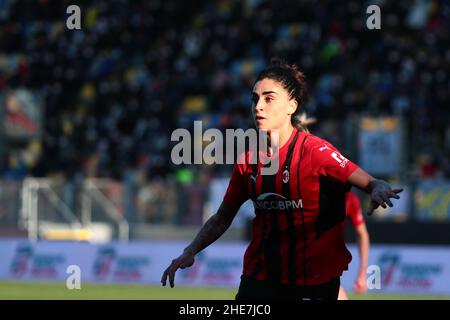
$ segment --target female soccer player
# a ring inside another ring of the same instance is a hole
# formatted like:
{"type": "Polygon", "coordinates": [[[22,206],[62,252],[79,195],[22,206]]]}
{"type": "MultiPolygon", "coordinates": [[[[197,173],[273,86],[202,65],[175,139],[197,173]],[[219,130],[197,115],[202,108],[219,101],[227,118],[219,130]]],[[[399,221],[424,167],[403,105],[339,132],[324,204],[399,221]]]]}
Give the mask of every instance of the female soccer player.
{"type": "Polygon", "coordinates": [[[378,206],[393,206],[389,198],[397,198],[402,189],[392,190],[388,183],[376,179],[340,154],[330,143],[309,133],[299,121],[307,98],[306,85],[303,73],[296,67],[276,60],[258,75],[252,91],[252,110],[257,128],[269,134],[278,133],[278,139],[271,139],[268,152],[245,151],[245,163],[235,164],[228,188],[218,212],[207,221],[194,239],[163,273],[161,281],[164,287],[169,277],[170,286],[174,286],[175,273],[180,268],[190,267],[194,262],[195,255],[215,241],[227,230],[241,205],[248,199],[252,199],[255,209],[255,217],[252,223],[252,239],[245,253],[243,271],[236,299],[337,299],[342,271],[347,269],[351,256],[345,245],[342,222],[345,218],[345,197],[352,184],[371,195],[370,215],[378,206]],[[279,161],[277,174],[263,174],[262,170],[268,156],[279,161]]]}

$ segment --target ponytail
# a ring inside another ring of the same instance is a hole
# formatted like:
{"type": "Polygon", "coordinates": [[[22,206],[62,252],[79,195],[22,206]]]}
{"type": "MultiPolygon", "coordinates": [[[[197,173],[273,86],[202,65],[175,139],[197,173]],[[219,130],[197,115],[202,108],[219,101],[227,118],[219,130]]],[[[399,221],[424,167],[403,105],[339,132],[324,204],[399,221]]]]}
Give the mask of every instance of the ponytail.
{"type": "Polygon", "coordinates": [[[309,125],[316,123],[316,118],[312,117],[313,118],[308,118],[305,111],[301,114],[296,114],[295,112],[292,116],[291,121],[292,125],[300,131],[309,133],[310,132],[308,128],[309,125]]]}

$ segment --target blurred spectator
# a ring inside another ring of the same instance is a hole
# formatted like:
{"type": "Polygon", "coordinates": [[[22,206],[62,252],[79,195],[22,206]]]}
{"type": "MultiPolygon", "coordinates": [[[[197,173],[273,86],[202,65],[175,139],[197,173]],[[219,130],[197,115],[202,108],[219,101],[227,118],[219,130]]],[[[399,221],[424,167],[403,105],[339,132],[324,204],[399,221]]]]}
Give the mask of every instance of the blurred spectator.
{"type": "MultiPolygon", "coordinates": [[[[249,119],[250,91],[253,77],[268,61],[271,56],[277,55],[299,64],[307,76],[312,98],[306,110],[320,121],[317,130],[336,136],[343,130],[348,113],[390,114],[403,115],[407,121],[410,143],[421,152],[427,153],[430,147],[443,153],[435,159],[445,162],[449,153],[449,93],[450,47],[448,42],[450,26],[450,4],[444,0],[414,1],[405,0],[380,2],[382,14],[382,30],[366,30],[366,2],[351,0],[344,4],[333,1],[294,1],[236,0],[202,1],[146,0],[76,1],[82,11],[82,31],[65,29],[66,9],[74,1],[0,0],[0,88],[24,88],[41,92],[45,98],[45,127],[39,161],[25,164],[11,154],[1,169],[5,176],[22,177],[27,174],[47,175],[55,172],[63,172],[69,177],[76,174],[120,178],[125,169],[146,170],[149,178],[162,177],[176,170],[170,162],[170,134],[176,127],[192,127],[192,120],[202,120],[210,126],[222,129],[252,126],[249,119]]],[[[426,163],[422,169],[424,175],[435,174],[438,163],[426,163]]]]}

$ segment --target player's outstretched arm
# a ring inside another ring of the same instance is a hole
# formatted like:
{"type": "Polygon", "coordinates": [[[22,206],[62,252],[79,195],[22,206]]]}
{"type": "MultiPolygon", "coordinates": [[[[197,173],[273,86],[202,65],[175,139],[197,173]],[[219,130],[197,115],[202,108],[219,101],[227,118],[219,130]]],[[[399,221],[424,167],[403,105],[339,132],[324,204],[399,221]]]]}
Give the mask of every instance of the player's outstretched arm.
{"type": "Polygon", "coordinates": [[[348,177],[348,182],[371,195],[371,203],[367,213],[369,215],[371,215],[375,209],[376,209],[380,206],[384,208],[388,206],[393,207],[393,205],[389,198],[399,199],[400,198],[398,194],[404,190],[402,188],[398,189],[392,189],[390,185],[385,181],[377,179],[371,176],[359,167],[348,177]]]}
{"type": "Polygon", "coordinates": [[[181,255],[172,261],[169,267],[164,272],[161,279],[162,286],[165,286],[168,277],[171,288],[174,287],[174,280],[176,271],[180,268],[183,269],[192,266],[195,260],[195,255],[215,241],[229,228],[237,212],[237,209],[231,209],[223,203],[222,203],[217,213],[207,220],[207,221],[202,227],[192,242],[186,247],[181,255]]]}

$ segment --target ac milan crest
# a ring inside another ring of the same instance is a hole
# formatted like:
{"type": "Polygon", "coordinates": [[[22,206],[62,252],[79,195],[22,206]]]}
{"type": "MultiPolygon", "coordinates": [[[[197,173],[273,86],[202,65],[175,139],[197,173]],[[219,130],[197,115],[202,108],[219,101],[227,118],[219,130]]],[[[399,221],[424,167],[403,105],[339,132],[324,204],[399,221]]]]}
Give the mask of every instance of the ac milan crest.
{"type": "Polygon", "coordinates": [[[283,180],[282,178],[283,183],[287,183],[289,180],[290,174],[289,176],[289,172],[286,168],[283,172],[283,180]]]}

